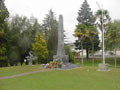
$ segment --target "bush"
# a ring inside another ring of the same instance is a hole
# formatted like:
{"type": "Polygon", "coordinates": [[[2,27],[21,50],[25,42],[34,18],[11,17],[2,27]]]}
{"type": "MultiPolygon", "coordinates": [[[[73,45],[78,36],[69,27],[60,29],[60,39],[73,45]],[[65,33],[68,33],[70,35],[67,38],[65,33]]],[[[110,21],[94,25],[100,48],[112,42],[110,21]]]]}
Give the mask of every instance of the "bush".
{"type": "Polygon", "coordinates": [[[8,66],[8,64],[7,60],[0,60],[0,67],[4,67],[8,66]]]}
{"type": "Polygon", "coordinates": [[[44,63],[43,59],[44,60],[46,60],[46,59],[48,55],[47,45],[46,42],[43,37],[40,31],[35,37],[35,41],[32,45],[32,49],[34,53],[34,55],[38,57],[38,62],[40,63],[44,63]]]}
{"type": "Polygon", "coordinates": [[[75,63],[75,60],[74,55],[70,47],[70,46],[67,45],[65,48],[66,48],[66,53],[69,57],[69,61],[72,63],[75,63]]]}

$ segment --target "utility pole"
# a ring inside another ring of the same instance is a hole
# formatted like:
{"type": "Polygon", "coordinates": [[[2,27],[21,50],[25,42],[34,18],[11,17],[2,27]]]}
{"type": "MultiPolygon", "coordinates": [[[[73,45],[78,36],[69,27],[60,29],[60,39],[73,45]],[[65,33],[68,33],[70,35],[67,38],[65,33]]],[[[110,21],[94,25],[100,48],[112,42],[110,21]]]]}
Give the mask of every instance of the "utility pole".
{"type": "Polygon", "coordinates": [[[102,14],[101,19],[102,17],[102,21],[101,25],[102,23],[101,27],[102,31],[101,29],[102,33],[102,60],[103,60],[102,64],[99,64],[99,68],[98,71],[109,71],[108,64],[105,64],[105,56],[104,49],[105,51],[104,42],[104,25],[103,18],[104,20],[103,9],[103,5],[101,8],[100,5],[96,2],[99,8],[102,12],[102,14]]]}
{"type": "Polygon", "coordinates": [[[98,6],[102,12],[102,23],[101,27],[102,31],[101,29],[102,33],[102,54],[103,64],[105,64],[105,56],[104,53],[105,55],[104,50],[105,50],[104,43],[104,30],[103,19],[104,19],[103,12],[103,7],[101,8],[99,4],[97,3],[99,2],[96,2],[98,6]]]}

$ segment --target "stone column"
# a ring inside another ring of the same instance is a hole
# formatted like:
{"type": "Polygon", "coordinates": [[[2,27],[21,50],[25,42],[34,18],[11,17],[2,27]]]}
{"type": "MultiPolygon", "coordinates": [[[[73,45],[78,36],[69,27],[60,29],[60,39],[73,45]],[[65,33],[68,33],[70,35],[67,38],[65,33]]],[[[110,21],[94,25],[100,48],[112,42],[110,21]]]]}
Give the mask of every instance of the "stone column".
{"type": "Polygon", "coordinates": [[[58,42],[57,55],[56,55],[53,57],[55,62],[55,60],[60,60],[64,63],[68,63],[69,59],[68,61],[68,55],[65,55],[64,42],[64,34],[63,21],[63,16],[61,15],[59,15],[58,29],[58,42]]]}
{"type": "Polygon", "coordinates": [[[58,44],[57,55],[65,55],[64,44],[64,35],[63,31],[64,33],[63,22],[63,16],[61,14],[59,17],[58,30],[58,44]]]}

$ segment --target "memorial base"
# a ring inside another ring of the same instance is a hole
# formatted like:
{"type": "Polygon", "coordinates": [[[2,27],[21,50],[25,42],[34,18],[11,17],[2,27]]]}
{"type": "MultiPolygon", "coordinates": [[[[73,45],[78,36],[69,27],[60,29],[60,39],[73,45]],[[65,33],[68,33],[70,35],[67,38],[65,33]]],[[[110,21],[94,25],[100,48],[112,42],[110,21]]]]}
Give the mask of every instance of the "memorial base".
{"type": "Polygon", "coordinates": [[[68,55],[54,55],[53,57],[53,61],[59,61],[59,60],[63,63],[69,63],[69,59],[68,55]]]}
{"type": "Polygon", "coordinates": [[[109,64],[103,64],[101,63],[97,66],[99,67],[97,71],[110,71],[109,66],[109,64]]]}

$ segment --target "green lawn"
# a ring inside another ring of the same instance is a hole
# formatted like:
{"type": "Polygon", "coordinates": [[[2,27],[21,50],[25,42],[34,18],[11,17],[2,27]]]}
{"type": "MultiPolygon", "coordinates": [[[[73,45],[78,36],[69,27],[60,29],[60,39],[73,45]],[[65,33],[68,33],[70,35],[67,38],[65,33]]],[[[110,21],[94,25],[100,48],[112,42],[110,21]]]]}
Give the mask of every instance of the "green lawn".
{"type": "Polygon", "coordinates": [[[59,71],[59,70],[50,71],[42,72],[34,74],[24,76],[11,79],[0,80],[0,90],[120,90],[120,68],[111,68],[111,71],[109,72],[102,72],[96,71],[97,69],[97,67],[87,66],[85,66],[80,68],[69,70],[63,70],[59,71]]]}
{"type": "Polygon", "coordinates": [[[24,66],[20,66],[6,67],[0,68],[0,77],[3,76],[8,76],[22,73],[27,72],[35,71],[40,70],[40,65],[35,65],[31,66],[23,65],[24,66]]]}
{"type": "MultiPolygon", "coordinates": [[[[108,67],[114,68],[115,67],[115,63],[114,58],[105,58],[105,62],[111,66],[108,67]]],[[[89,59],[84,59],[84,66],[92,66],[92,59],[87,60],[89,59]]],[[[99,63],[102,63],[102,58],[95,58],[94,62],[94,66],[96,66],[97,67],[99,63]]],[[[120,68],[120,58],[117,58],[117,67],[120,68]]],[[[78,62],[82,63],[81,62],[80,59],[78,62]]]]}

